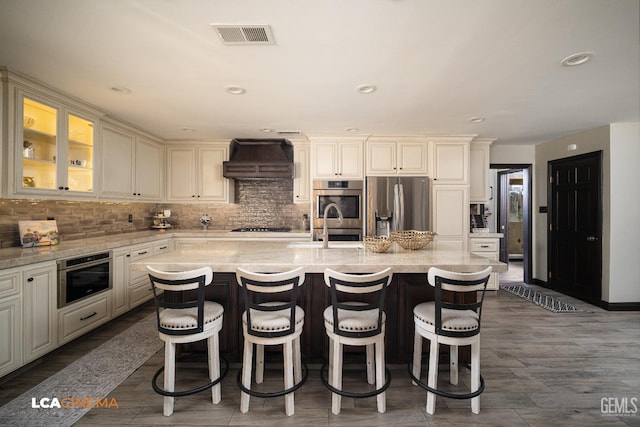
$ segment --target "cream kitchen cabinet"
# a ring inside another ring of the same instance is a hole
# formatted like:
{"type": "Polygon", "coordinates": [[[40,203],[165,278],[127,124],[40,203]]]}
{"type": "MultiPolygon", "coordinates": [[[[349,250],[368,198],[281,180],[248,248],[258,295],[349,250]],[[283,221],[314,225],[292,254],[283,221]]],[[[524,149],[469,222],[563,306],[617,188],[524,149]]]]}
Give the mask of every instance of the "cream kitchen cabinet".
{"type": "Polygon", "coordinates": [[[0,377],[22,366],[22,300],[21,273],[20,269],[14,268],[0,271],[0,377]]]}
{"type": "Polygon", "coordinates": [[[364,179],[364,169],[363,165],[364,161],[364,143],[362,139],[355,139],[346,138],[342,139],[322,139],[312,140],[312,154],[313,178],[338,179],[364,179]]]}
{"type": "MultiPolygon", "coordinates": [[[[138,271],[130,269],[127,263],[129,273],[128,298],[129,310],[149,300],[153,297],[153,291],[146,271],[138,271]]],[[[133,246],[129,248],[130,253],[129,262],[138,261],[153,255],[168,251],[173,248],[173,243],[169,240],[162,240],[133,246]]]]}
{"type": "MultiPolygon", "coordinates": [[[[504,236],[500,233],[472,233],[469,238],[469,251],[474,254],[495,260],[499,260],[499,240],[504,236]]],[[[498,290],[499,286],[499,273],[492,273],[487,286],[487,290],[498,290]]]]}
{"type": "Polygon", "coordinates": [[[15,113],[15,126],[9,126],[9,138],[14,160],[11,177],[10,193],[18,195],[27,195],[47,198],[54,197],[79,197],[92,198],[96,196],[95,185],[96,156],[95,131],[98,116],[97,112],[77,106],[66,105],[61,100],[45,95],[36,95],[22,89],[15,89],[16,104],[10,111],[15,113]]]}
{"type": "Polygon", "coordinates": [[[293,190],[294,203],[310,203],[311,197],[310,173],[309,169],[310,161],[310,147],[308,143],[294,143],[294,167],[293,190]]]}
{"type": "Polygon", "coordinates": [[[428,175],[428,143],[426,139],[416,138],[386,138],[377,137],[369,139],[366,143],[366,176],[415,175],[428,175]]]}
{"type": "Polygon", "coordinates": [[[467,237],[469,230],[469,187],[458,185],[433,185],[431,189],[432,195],[432,216],[431,218],[432,230],[437,233],[435,240],[439,242],[445,242],[450,243],[460,250],[466,250],[467,244],[467,237]]]}
{"type": "Polygon", "coordinates": [[[162,200],[163,176],[163,147],[154,141],[130,131],[106,124],[101,127],[102,144],[102,183],[100,195],[104,198],[114,198],[128,200],[151,201],[158,201],[162,200]]]}
{"type": "Polygon", "coordinates": [[[113,266],[112,270],[111,309],[111,315],[114,318],[129,311],[128,295],[129,281],[129,262],[131,255],[130,248],[119,248],[112,251],[112,260],[113,266]]]}
{"type": "Polygon", "coordinates": [[[494,139],[474,139],[470,145],[470,203],[484,203],[488,202],[491,196],[490,191],[489,179],[490,165],[490,146],[494,139]]]}
{"type": "Polygon", "coordinates": [[[430,137],[429,142],[431,146],[432,160],[431,174],[434,184],[460,184],[469,185],[470,140],[474,137],[458,136],[444,136],[442,137],[430,137]]]}
{"type": "Polygon", "coordinates": [[[23,302],[23,363],[27,363],[49,352],[57,347],[57,267],[54,261],[30,265],[22,270],[23,302]]]}
{"type": "Polygon", "coordinates": [[[167,201],[174,202],[215,202],[226,203],[232,200],[231,181],[223,177],[223,162],[228,160],[229,146],[228,142],[215,144],[194,146],[167,146],[167,201]]]}
{"type": "Polygon", "coordinates": [[[101,293],[65,307],[58,312],[58,336],[59,344],[61,345],[70,341],[107,322],[111,319],[111,293],[101,293]]]}

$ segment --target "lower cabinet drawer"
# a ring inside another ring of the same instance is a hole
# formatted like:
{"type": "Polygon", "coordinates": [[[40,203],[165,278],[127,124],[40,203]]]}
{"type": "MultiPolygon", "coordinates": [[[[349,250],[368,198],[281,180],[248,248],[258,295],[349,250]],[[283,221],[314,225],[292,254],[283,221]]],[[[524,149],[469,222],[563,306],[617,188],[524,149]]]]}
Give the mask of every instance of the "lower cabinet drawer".
{"type": "Polygon", "coordinates": [[[470,241],[470,246],[469,250],[473,252],[499,252],[499,239],[488,238],[484,239],[475,239],[471,238],[470,241]]]}
{"type": "Polygon", "coordinates": [[[59,311],[59,342],[62,343],[73,339],[110,320],[109,298],[107,294],[89,301],[77,303],[59,311]]]}

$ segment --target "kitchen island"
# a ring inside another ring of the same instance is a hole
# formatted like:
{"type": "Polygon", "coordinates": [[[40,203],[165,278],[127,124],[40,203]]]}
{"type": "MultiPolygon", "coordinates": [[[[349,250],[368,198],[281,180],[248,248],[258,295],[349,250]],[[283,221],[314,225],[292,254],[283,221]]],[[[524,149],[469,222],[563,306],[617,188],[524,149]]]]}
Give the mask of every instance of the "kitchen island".
{"type": "MultiPolygon", "coordinates": [[[[311,362],[320,362],[328,356],[328,342],[324,329],[322,312],[330,303],[329,291],[324,283],[323,272],[325,268],[351,273],[370,273],[390,266],[394,272],[394,277],[387,294],[385,309],[387,316],[386,357],[389,363],[404,363],[411,357],[414,331],[412,310],[416,304],[434,299],[433,289],[426,283],[426,273],[431,266],[457,271],[477,271],[491,265],[496,272],[506,272],[506,264],[459,250],[445,244],[434,242],[421,250],[404,250],[395,243],[387,253],[375,253],[363,248],[359,242],[330,242],[332,247],[325,249],[315,247],[313,242],[256,241],[218,241],[183,248],[150,257],[130,264],[133,269],[143,271],[147,265],[165,271],[180,271],[209,266],[214,270],[214,284],[207,289],[207,298],[221,303],[225,309],[225,319],[221,339],[221,352],[230,362],[239,362],[242,351],[242,332],[240,318],[243,309],[239,297],[235,274],[237,266],[260,272],[277,272],[301,266],[305,267],[306,279],[299,296],[299,304],[305,311],[305,324],[302,336],[302,350],[304,359],[311,362]]],[[[450,298],[461,299],[463,295],[450,295],[450,298]]],[[[465,295],[465,299],[476,295],[465,295]]]]}

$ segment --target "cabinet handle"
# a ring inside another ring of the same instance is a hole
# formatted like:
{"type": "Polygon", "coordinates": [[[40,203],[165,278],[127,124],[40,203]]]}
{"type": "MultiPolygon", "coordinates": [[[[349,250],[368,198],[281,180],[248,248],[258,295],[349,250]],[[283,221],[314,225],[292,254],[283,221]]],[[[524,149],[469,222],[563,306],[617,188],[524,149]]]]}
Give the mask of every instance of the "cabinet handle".
{"type": "Polygon", "coordinates": [[[59,190],[63,190],[65,188],[61,186],[58,187],[59,190]]]}
{"type": "Polygon", "coordinates": [[[491,246],[487,245],[480,245],[481,248],[488,248],[491,246]]]}
{"type": "Polygon", "coordinates": [[[126,257],[130,257],[131,255],[130,254],[126,254],[126,257]]]}
{"type": "Polygon", "coordinates": [[[192,195],[192,198],[195,198],[195,195],[192,195]]]}
{"type": "Polygon", "coordinates": [[[141,251],[143,252],[138,252],[138,255],[143,255],[148,253],[148,251],[141,251]]]}
{"type": "Polygon", "coordinates": [[[80,318],[81,321],[87,320],[88,319],[98,314],[96,313],[98,312],[93,312],[93,313],[87,316],[83,317],[80,318]]]}
{"type": "Polygon", "coordinates": [[[163,246],[158,249],[162,250],[166,249],[169,247],[167,246],[163,246]]]}
{"type": "Polygon", "coordinates": [[[29,282],[33,282],[34,280],[34,278],[32,277],[30,277],[26,280],[29,282]]]}

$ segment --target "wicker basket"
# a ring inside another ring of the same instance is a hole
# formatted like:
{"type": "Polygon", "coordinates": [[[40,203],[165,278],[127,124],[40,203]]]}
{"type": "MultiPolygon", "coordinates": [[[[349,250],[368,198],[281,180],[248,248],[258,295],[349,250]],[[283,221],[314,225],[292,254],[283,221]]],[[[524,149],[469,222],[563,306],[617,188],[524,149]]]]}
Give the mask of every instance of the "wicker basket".
{"type": "Polygon", "coordinates": [[[364,236],[364,244],[367,249],[373,252],[380,253],[386,252],[391,246],[393,242],[391,239],[385,237],[379,236],[364,236]]]}
{"type": "Polygon", "coordinates": [[[422,248],[429,244],[433,239],[433,237],[436,233],[429,231],[407,230],[402,231],[395,231],[391,232],[391,240],[396,242],[405,249],[417,250],[422,248]]]}

